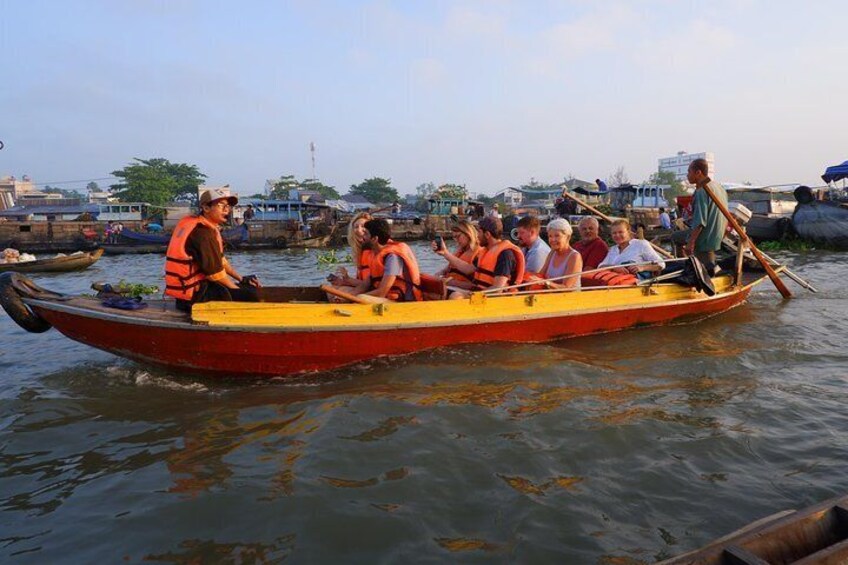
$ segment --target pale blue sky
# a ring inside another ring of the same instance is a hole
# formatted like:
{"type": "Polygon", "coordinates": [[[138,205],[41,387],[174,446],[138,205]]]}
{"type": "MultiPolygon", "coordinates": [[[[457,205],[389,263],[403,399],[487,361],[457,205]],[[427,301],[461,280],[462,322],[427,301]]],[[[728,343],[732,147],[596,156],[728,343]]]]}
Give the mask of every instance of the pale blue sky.
{"type": "Polygon", "coordinates": [[[842,1],[592,1],[368,2],[58,1],[0,0],[0,138],[7,146],[0,153],[0,174],[31,175],[38,182],[105,177],[134,158],[160,157],[197,164],[213,184],[229,183],[242,194],[260,191],[265,179],[284,173],[310,177],[309,142],[317,144],[317,177],[343,191],[369,176],[388,176],[403,194],[423,182],[458,182],[486,194],[531,179],[553,183],[569,173],[588,179],[606,177],[622,164],[633,181],[644,180],[656,167],[656,159],[681,150],[715,152],[718,180],[756,183],[815,182],[825,167],[848,159],[848,83],[845,26],[848,4],[842,1]]]}

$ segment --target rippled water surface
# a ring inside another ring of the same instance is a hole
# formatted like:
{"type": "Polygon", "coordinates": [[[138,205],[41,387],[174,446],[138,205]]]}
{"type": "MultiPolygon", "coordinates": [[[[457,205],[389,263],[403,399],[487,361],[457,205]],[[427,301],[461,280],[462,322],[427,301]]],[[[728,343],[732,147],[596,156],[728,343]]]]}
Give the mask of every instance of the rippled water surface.
{"type": "MultiPolygon", "coordinates": [[[[543,345],[497,345],[443,349],[310,378],[295,385],[270,382],[235,384],[182,377],[126,361],[66,339],[55,331],[28,335],[4,315],[0,321],[0,560],[7,562],[282,562],[551,562],[617,564],[648,563],[695,548],[746,523],[785,508],[804,506],[848,491],[848,412],[844,407],[848,370],[844,324],[848,308],[846,254],[813,253],[782,256],[821,291],[813,295],[788,282],[797,298],[785,302],[765,283],[745,306],[697,325],[639,330],[543,345]]],[[[34,277],[43,287],[81,293],[95,280],[159,283],[161,255],[106,257],[86,272],[34,277]]],[[[233,254],[232,259],[242,273],[257,272],[270,284],[316,283],[325,276],[311,250],[233,254]]],[[[417,246],[425,271],[441,266],[431,252],[417,246]]]]}

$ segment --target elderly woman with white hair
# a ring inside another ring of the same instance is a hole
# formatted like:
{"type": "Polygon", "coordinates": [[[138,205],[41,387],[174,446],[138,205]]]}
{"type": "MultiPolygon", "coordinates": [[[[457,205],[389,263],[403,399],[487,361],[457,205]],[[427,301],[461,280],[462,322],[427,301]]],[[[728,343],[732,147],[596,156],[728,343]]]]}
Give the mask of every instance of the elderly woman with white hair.
{"type": "Polygon", "coordinates": [[[570,246],[570,241],[573,231],[569,222],[561,218],[557,218],[547,224],[548,243],[551,249],[540,274],[542,279],[565,277],[555,281],[544,283],[547,288],[580,289],[580,276],[583,266],[581,254],[570,246]]]}

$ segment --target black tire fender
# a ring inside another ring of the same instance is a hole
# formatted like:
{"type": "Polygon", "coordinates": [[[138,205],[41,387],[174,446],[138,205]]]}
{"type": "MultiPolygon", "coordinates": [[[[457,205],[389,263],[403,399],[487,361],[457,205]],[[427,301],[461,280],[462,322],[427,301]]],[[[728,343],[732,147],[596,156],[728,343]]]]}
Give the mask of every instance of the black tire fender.
{"type": "Polygon", "coordinates": [[[0,304],[12,320],[25,330],[32,333],[42,333],[48,331],[52,327],[50,324],[27,307],[18,291],[14,287],[16,279],[21,277],[16,273],[8,272],[0,275],[0,304]]]}
{"type": "Polygon", "coordinates": [[[280,249],[284,249],[288,247],[288,242],[286,238],[282,236],[280,236],[275,238],[273,243],[275,247],[280,249]]]}

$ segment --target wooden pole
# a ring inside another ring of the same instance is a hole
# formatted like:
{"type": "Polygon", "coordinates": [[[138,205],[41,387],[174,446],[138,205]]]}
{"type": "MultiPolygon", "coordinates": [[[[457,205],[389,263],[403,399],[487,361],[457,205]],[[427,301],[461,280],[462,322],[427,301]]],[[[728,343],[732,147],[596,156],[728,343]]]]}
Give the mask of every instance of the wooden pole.
{"type": "Polygon", "coordinates": [[[736,278],[736,284],[740,286],[742,285],[743,268],[745,255],[745,249],[746,245],[744,242],[740,241],[737,251],[735,276],[736,278]]]}
{"type": "MultiPolygon", "coordinates": [[[[783,272],[794,281],[804,288],[816,294],[819,291],[807,281],[765,253],[761,251],[762,255],[774,266],[784,266],[783,272]]],[[[739,248],[731,242],[729,238],[725,238],[723,241],[723,245],[732,251],[736,252],[739,248]]],[[[748,255],[746,250],[745,252],[746,256],[748,255]]]]}
{"type": "MultiPolygon", "coordinates": [[[[561,195],[574,201],[584,208],[590,211],[590,212],[608,223],[612,223],[614,219],[601,212],[570,193],[564,189],[561,195]]],[[[670,253],[661,247],[651,242],[648,243],[661,255],[667,258],[674,258],[674,255],[670,253]]]]}
{"type": "Polygon", "coordinates": [[[378,304],[390,302],[390,300],[379,297],[367,295],[354,295],[327,284],[324,284],[319,287],[325,292],[344,299],[350,302],[360,304],[378,304]]]}
{"type": "Polygon", "coordinates": [[[706,184],[701,187],[726,219],[732,228],[738,235],[740,239],[740,243],[745,243],[763,267],[772,282],[780,293],[785,298],[789,298],[793,295],[766,259],[759,250],[748,237],[744,230],[741,228],[726,206],[715,196],[706,184]]]}

